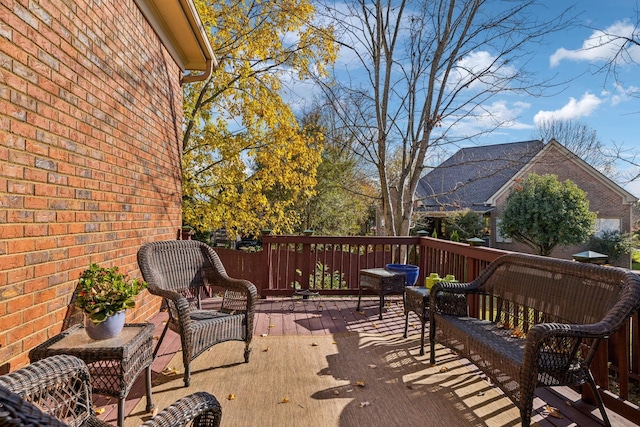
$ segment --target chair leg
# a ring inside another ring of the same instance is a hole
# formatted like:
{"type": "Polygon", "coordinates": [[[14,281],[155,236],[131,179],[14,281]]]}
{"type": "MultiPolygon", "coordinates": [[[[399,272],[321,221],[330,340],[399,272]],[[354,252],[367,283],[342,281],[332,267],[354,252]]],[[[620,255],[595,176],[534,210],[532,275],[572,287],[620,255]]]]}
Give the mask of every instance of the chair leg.
{"type": "Polygon", "coordinates": [[[588,383],[591,388],[597,403],[597,405],[602,415],[605,427],[611,427],[611,424],[606,412],[602,398],[597,389],[596,383],[590,370],[587,370],[587,377],[588,383]]]}
{"type": "Polygon", "coordinates": [[[434,324],[430,321],[429,337],[430,343],[430,363],[434,366],[436,362],[435,351],[435,336],[436,336],[434,324]]]}
{"type": "Polygon", "coordinates": [[[248,342],[245,347],[244,353],[244,357],[245,363],[248,363],[249,361],[251,350],[251,349],[248,342]]]}
{"type": "Polygon", "coordinates": [[[531,417],[532,405],[531,408],[526,409],[528,408],[522,409],[520,410],[521,420],[521,427],[529,427],[531,423],[531,417]]]}
{"type": "Polygon", "coordinates": [[[189,387],[190,385],[190,361],[186,355],[184,349],[183,350],[183,362],[185,370],[184,373],[184,381],[185,387],[189,387]]]}
{"type": "Polygon", "coordinates": [[[169,323],[169,321],[167,321],[163,330],[163,331],[153,352],[152,358],[155,360],[157,354],[159,350],[161,344],[165,336],[168,329],[169,323]]]}

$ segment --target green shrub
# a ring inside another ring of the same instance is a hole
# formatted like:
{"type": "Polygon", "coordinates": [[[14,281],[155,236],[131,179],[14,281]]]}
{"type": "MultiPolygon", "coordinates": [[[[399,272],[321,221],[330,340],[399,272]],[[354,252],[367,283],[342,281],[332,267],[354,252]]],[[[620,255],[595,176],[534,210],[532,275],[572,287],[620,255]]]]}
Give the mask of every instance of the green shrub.
{"type": "Polygon", "coordinates": [[[589,242],[589,246],[590,250],[607,255],[610,263],[614,263],[620,259],[624,254],[628,254],[634,252],[634,246],[630,234],[623,234],[618,231],[603,230],[599,235],[591,235],[589,242]]]}

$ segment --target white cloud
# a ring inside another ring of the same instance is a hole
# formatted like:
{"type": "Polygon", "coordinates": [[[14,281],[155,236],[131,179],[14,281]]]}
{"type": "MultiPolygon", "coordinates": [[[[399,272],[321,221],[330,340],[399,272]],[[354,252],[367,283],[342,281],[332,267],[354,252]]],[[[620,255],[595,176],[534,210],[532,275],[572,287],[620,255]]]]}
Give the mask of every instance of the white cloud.
{"type": "MultiPolygon", "coordinates": [[[[585,40],[580,48],[573,50],[560,48],[550,56],[550,66],[555,67],[563,60],[601,62],[614,60],[624,43],[621,37],[633,37],[634,33],[635,27],[627,22],[617,22],[604,30],[596,30],[585,40]]],[[[640,47],[634,45],[627,48],[628,57],[622,56],[617,57],[618,62],[624,62],[630,60],[635,61],[640,60],[640,47]]]]}
{"type": "Polygon", "coordinates": [[[640,92],[640,87],[634,86],[624,87],[618,83],[614,84],[615,89],[615,93],[611,94],[605,91],[606,95],[610,95],[610,101],[613,106],[617,105],[622,102],[633,100],[637,97],[640,92]]]}
{"type": "Polygon", "coordinates": [[[534,123],[538,125],[543,122],[547,122],[553,120],[567,120],[578,119],[582,117],[588,116],[596,110],[603,101],[595,95],[590,93],[585,93],[579,101],[572,97],[571,96],[568,103],[558,110],[552,111],[539,111],[534,117],[534,123]]]}
{"type": "Polygon", "coordinates": [[[492,131],[492,136],[501,130],[530,130],[535,128],[532,125],[521,122],[519,118],[526,109],[530,108],[530,104],[523,102],[515,102],[511,103],[504,100],[497,100],[490,104],[483,104],[481,109],[474,110],[472,114],[456,122],[450,121],[443,122],[443,128],[448,129],[457,136],[467,136],[476,135],[492,131]]]}
{"type": "Polygon", "coordinates": [[[485,89],[487,86],[500,85],[504,84],[510,76],[517,74],[517,70],[513,67],[496,62],[497,57],[486,51],[474,51],[459,60],[451,71],[448,82],[448,86],[457,87],[461,84],[467,84],[466,82],[473,80],[467,87],[471,89],[485,89]],[[473,79],[478,75],[485,75],[479,79],[473,79]]]}

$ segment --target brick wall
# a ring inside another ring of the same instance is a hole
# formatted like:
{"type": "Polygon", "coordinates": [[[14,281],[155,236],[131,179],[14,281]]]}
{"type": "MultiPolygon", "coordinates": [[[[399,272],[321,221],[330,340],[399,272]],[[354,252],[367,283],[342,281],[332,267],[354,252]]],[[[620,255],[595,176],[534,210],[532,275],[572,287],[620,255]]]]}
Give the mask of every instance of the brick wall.
{"type": "MultiPolygon", "coordinates": [[[[540,175],[549,174],[557,175],[560,181],[571,180],[586,193],[589,201],[589,209],[597,214],[599,218],[620,219],[621,232],[631,232],[631,204],[625,204],[622,196],[612,190],[572,160],[567,159],[561,151],[552,146],[534,166],[531,171],[540,175]]],[[[587,245],[573,245],[556,248],[551,255],[558,258],[571,259],[572,254],[578,253],[589,249],[587,245]]],[[[495,248],[528,253],[532,253],[531,249],[525,245],[514,241],[510,243],[496,243],[495,248]]],[[[495,235],[495,218],[500,218],[508,193],[505,193],[496,203],[497,207],[493,215],[494,219],[492,234],[495,235]]],[[[630,268],[630,258],[626,255],[618,264],[625,267],[630,268]]]]}
{"type": "MultiPolygon", "coordinates": [[[[181,186],[180,169],[182,92],[179,83],[180,71],[132,0],[21,1],[8,0],[0,2],[0,371],[13,370],[27,364],[29,350],[60,331],[68,302],[79,275],[92,261],[107,266],[116,265],[133,277],[139,277],[135,253],[143,243],[153,240],[175,239],[181,223],[181,186]]],[[[160,301],[146,292],[138,296],[138,308],[127,312],[127,321],[143,321],[158,311],[160,301]]]]}

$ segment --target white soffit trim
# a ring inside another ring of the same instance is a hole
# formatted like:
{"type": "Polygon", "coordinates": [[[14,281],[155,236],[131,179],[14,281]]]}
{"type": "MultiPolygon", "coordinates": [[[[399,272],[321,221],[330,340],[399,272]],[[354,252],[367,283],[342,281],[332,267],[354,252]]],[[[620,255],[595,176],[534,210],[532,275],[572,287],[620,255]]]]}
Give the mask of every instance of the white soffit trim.
{"type": "Polygon", "coordinates": [[[206,71],[216,66],[217,62],[194,4],[192,0],[134,0],[145,17],[182,70],[206,71]]]}

